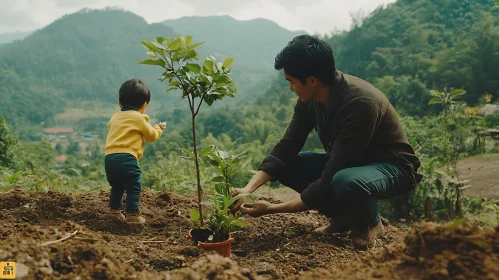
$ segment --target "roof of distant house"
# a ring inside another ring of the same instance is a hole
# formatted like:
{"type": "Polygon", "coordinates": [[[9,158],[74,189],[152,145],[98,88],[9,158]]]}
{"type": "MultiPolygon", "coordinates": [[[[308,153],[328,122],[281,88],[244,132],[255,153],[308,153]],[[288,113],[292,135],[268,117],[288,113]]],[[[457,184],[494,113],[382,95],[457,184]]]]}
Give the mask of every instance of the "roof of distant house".
{"type": "Polygon", "coordinates": [[[51,128],[45,128],[44,131],[46,133],[72,133],[74,132],[73,128],[54,127],[53,127],[51,128]]]}
{"type": "Polygon", "coordinates": [[[56,156],[55,160],[56,162],[60,162],[61,164],[61,162],[65,162],[67,158],[67,156],[65,155],[59,155],[57,156],[56,156]]]}

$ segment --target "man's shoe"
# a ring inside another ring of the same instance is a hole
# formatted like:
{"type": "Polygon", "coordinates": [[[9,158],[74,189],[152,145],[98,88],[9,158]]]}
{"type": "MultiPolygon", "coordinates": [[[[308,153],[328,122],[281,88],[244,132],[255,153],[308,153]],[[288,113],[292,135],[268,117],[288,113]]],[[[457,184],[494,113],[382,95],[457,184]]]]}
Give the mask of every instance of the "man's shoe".
{"type": "Polygon", "coordinates": [[[374,249],[378,242],[376,239],[385,233],[384,227],[381,221],[379,223],[369,228],[361,230],[357,229],[353,230],[350,236],[352,240],[354,247],[360,250],[367,250],[374,249]]]}
{"type": "Polygon", "coordinates": [[[126,222],[129,224],[144,224],[146,221],[146,219],[139,214],[141,213],[137,210],[132,210],[134,211],[127,211],[126,214],[126,222]]]}
{"type": "Polygon", "coordinates": [[[109,214],[109,216],[120,221],[124,221],[125,220],[125,216],[122,214],[120,209],[110,209],[109,214]]]}
{"type": "Polygon", "coordinates": [[[334,221],[332,219],[329,225],[318,228],[314,230],[315,233],[327,235],[331,235],[337,233],[344,233],[349,231],[353,228],[353,224],[351,220],[347,217],[343,218],[340,218],[334,221]]]}

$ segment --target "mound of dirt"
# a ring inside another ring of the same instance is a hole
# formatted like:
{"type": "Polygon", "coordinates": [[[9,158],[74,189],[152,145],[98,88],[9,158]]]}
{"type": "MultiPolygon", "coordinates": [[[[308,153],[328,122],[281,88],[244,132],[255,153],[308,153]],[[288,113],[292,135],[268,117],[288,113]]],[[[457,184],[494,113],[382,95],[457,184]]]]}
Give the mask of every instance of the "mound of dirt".
{"type": "Polygon", "coordinates": [[[433,223],[415,224],[413,228],[405,237],[400,236],[399,240],[360,257],[348,266],[336,267],[331,270],[322,269],[307,273],[303,273],[290,279],[369,279],[373,278],[386,279],[486,279],[494,280],[499,278],[499,229],[483,229],[476,225],[469,223],[450,225],[444,225],[433,223]]]}
{"type": "Polygon", "coordinates": [[[408,257],[405,258],[405,264],[415,265],[421,267],[430,279],[499,279],[499,228],[495,230],[491,229],[483,229],[476,225],[465,223],[447,226],[443,226],[432,223],[427,223],[415,228],[405,239],[407,248],[403,251],[408,257]]]}

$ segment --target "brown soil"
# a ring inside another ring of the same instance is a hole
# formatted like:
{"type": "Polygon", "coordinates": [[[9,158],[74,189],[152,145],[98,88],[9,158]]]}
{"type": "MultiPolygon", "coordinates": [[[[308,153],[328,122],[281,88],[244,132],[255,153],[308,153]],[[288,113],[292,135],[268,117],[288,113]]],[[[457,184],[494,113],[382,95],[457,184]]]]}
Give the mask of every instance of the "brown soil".
{"type": "Polygon", "coordinates": [[[446,228],[435,224],[425,224],[417,226],[412,230],[386,225],[387,233],[381,240],[383,245],[373,251],[361,252],[354,250],[346,236],[322,237],[311,233],[315,228],[326,224],[327,220],[315,211],[293,214],[281,214],[247,219],[249,226],[233,234],[236,240],[232,245],[232,255],[230,259],[200,250],[185,236],[190,227],[189,211],[196,206],[194,197],[176,196],[165,192],[157,193],[146,191],[142,194],[142,213],[148,219],[145,226],[131,226],[114,221],[107,216],[108,193],[75,195],[63,193],[28,193],[19,189],[0,194],[0,218],[3,223],[0,229],[0,261],[17,261],[18,276],[28,275],[22,279],[295,279],[369,279],[373,278],[394,279],[492,279],[499,274],[499,232],[492,230],[483,230],[468,223],[446,228]],[[67,239],[47,245],[41,244],[62,238],[72,233],[76,233],[67,239]]]}

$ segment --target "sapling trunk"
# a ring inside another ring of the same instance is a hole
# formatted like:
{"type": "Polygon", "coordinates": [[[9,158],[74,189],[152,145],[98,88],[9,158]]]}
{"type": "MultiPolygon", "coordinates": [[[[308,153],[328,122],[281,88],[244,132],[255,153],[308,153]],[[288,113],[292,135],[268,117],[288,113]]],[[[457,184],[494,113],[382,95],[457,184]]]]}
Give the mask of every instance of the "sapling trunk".
{"type": "Polygon", "coordinates": [[[192,118],[192,127],[193,143],[193,147],[195,162],[196,171],[197,179],[197,183],[198,203],[198,210],[200,214],[200,218],[201,226],[205,225],[204,224],[202,209],[201,201],[202,191],[200,181],[200,175],[198,158],[197,147],[196,135],[195,124],[195,119],[196,115],[193,109],[194,108],[191,108],[192,118]]]}

